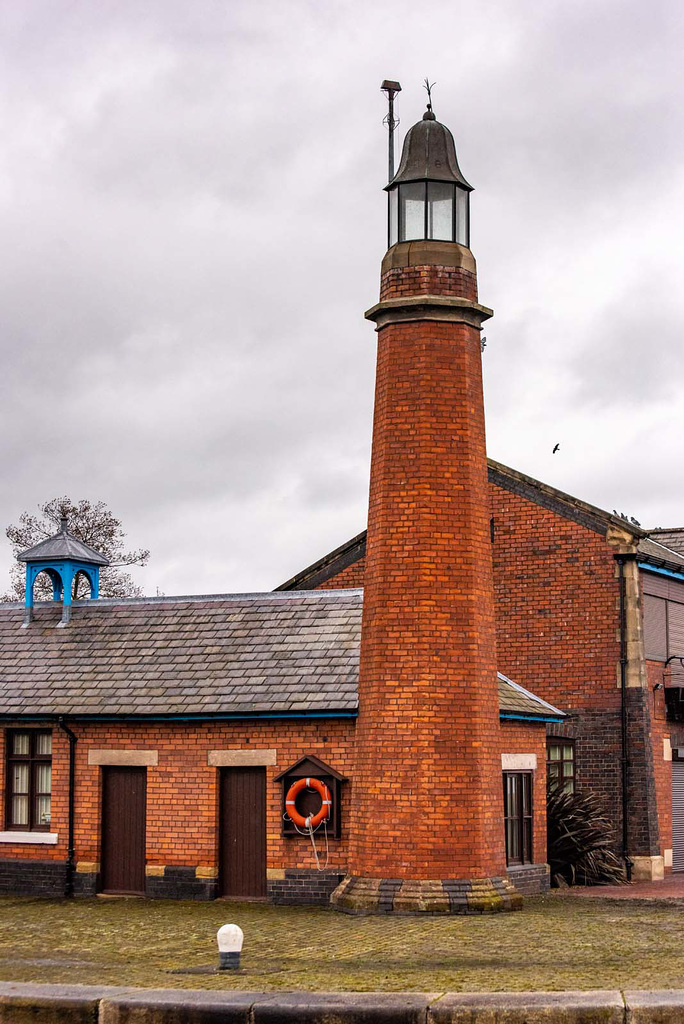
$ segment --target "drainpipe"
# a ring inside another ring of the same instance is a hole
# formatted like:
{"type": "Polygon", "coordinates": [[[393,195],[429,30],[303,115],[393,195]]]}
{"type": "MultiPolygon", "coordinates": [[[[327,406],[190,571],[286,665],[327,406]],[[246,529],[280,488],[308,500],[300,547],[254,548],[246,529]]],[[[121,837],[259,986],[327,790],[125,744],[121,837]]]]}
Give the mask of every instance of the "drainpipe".
{"type": "Polygon", "coordinates": [[[626,695],[627,669],[626,602],[625,556],[617,555],[619,581],[620,655],[621,718],[621,786],[622,808],[622,855],[625,865],[627,880],[631,880],[632,863],[629,853],[628,806],[628,725],[626,695]]]}
{"type": "Polygon", "coordinates": [[[74,891],[75,853],[74,835],[75,831],[75,761],[77,737],[67,724],[61,715],[58,719],[58,725],[67,736],[69,741],[69,778],[68,801],[68,849],[66,863],[66,874],[64,895],[68,898],[73,897],[74,891]]]}

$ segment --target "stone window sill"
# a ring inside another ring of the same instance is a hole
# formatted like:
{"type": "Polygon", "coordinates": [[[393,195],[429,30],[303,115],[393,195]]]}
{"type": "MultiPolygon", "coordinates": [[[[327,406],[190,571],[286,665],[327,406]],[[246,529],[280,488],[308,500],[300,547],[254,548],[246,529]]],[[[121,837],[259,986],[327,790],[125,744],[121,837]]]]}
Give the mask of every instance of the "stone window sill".
{"type": "Polygon", "coordinates": [[[42,832],[2,831],[0,834],[0,843],[29,844],[36,844],[55,845],[58,841],[58,833],[42,832]]]}

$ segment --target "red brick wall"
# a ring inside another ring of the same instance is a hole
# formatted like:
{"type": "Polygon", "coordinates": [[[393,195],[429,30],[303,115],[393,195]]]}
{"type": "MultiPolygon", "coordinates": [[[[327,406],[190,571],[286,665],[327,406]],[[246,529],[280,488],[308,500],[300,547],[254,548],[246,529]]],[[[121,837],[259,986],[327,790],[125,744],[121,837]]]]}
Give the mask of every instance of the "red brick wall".
{"type": "MultiPolygon", "coordinates": [[[[616,675],[619,656],[617,596],[618,592],[613,555],[603,536],[525,498],[495,485],[490,485],[488,502],[494,521],[493,568],[497,607],[498,669],[544,698],[566,710],[589,707],[602,710],[619,708],[620,698],[616,675]]],[[[366,561],[362,559],[321,585],[320,589],[362,585],[366,561]]]]}
{"type": "MultiPolygon", "coordinates": [[[[493,600],[479,330],[463,324],[425,321],[385,325],[379,332],[361,659],[354,812],[350,851],[350,873],[370,877],[434,879],[499,875],[505,872],[501,810],[501,781],[493,600]]],[[[428,290],[463,295],[462,277],[450,268],[428,267],[388,272],[383,281],[382,296],[428,290]]]]}
{"type": "Polygon", "coordinates": [[[616,669],[619,661],[617,587],[614,558],[605,537],[517,494],[493,485],[490,489],[491,512],[494,518],[494,577],[497,600],[497,635],[500,671],[565,710],[619,707],[616,669]]]}
{"type": "MultiPolygon", "coordinates": [[[[500,671],[571,715],[562,726],[552,726],[553,734],[574,739],[578,789],[592,790],[613,822],[619,843],[622,810],[621,789],[621,743],[619,669],[619,591],[614,556],[603,535],[517,493],[492,484],[489,491],[494,525],[494,577],[497,600],[497,642],[500,671]]],[[[647,810],[648,797],[641,782],[634,789],[631,810],[632,853],[648,853],[652,826],[647,810]]],[[[633,743],[630,753],[635,778],[650,755],[642,744],[633,743]]],[[[636,728],[641,711],[636,705],[631,720],[636,728]]]]}
{"type": "MultiPolygon", "coordinates": [[[[353,720],[320,719],[315,721],[296,719],[289,721],[219,723],[119,724],[73,724],[78,737],[76,784],[76,860],[98,862],[101,806],[101,768],[88,765],[88,749],[139,749],[159,751],[159,765],[147,768],[147,865],[192,865],[217,866],[218,769],[207,765],[207,751],[214,749],[276,749],[278,765],[267,767],[267,822],[268,868],[315,867],[310,841],[307,837],[285,838],[281,836],[281,783],[273,783],[274,776],[304,755],[314,754],[351,780],[353,773],[353,720]]],[[[66,859],[67,848],[68,742],[56,727],[53,731],[53,818],[50,829],[60,835],[58,845],[0,844],[0,858],[66,859]]],[[[342,839],[330,841],[330,868],[346,867],[351,783],[342,785],[342,839]]],[[[4,787],[0,794],[4,805],[4,787]]]]}
{"type": "Polygon", "coordinates": [[[664,693],[662,689],[655,691],[654,686],[667,680],[663,662],[648,661],[647,666],[649,688],[652,698],[651,733],[654,755],[656,795],[660,830],[661,853],[666,849],[672,849],[672,762],[663,758],[663,742],[666,737],[672,747],[684,746],[684,723],[667,722],[664,693]]]}
{"type": "Polygon", "coordinates": [[[381,300],[408,295],[424,294],[441,295],[451,295],[465,298],[477,302],[477,280],[474,274],[464,269],[434,265],[390,269],[382,275],[380,295],[381,300]]]}
{"type": "MultiPolygon", "coordinates": [[[[615,562],[604,536],[518,493],[490,483],[489,504],[494,521],[493,565],[497,608],[498,668],[529,689],[572,714],[564,725],[552,728],[554,734],[576,740],[577,785],[581,789],[590,789],[598,795],[620,834],[621,824],[621,763],[618,612],[618,584],[615,574],[615,562]]],[[[649,853],[653,840],[653,823],[648,807],[653,788],[646,783],[652,759],[641,734],[644,711],[642,695],[630,692],[631,756],[633,783],[630,798],[633,853],[649,853]]],[[[653,763],[658,764],[658,743],[653,742],[653,763]]],[[[669,820],[664,810],[663,827],[669,831],[669,820]]]]}
{"type": "MultiPolygon", "coordinates": [[[[76,859],[95,863],[100,860],[101,768],[87,764],[89,749],[138,749],[159,751],[159,766],[147,768],[147,864],[217,866],[218,770],[207,765],[208,749],[277,749],[279,765],[266,768],[268,803],[268,867],[314,867],[309,839],[281,837],[281,785],[272,781],[276,774],[305,754],[314,753],[350,779],[353,775],[352,750],[352,721],[321,721],[320,726],[296,719],[289,723],[243,723],[215,725],[162,724],[158,725],[75,724],[74,728],[78,736],[76,790],[76,859]]],[[[53,729],[53,810],[51,830],[59,834],[58,845],[1,844],[0,857],[64,861],[67,851],[68,745],[63,733],[53,729]]],[[[545,727],[503,722],[501,729],[500,753],[537,753],[539,770],[535,774],[535,863],[545,861],[544,773],[545,727]]],[[[346,867],[351,792],[351,782],[342,787],[342,839],[330,841],[330,868],[346,867]]],[[[0,731],[0,747],[4,742],[4,731],[0,731]]],[[[4,804],[4,788],[0,792],[4,804]]]]}
{"type": "Polygon", "coordinates": [[[365,556],[361,558],[334,576],[317,586],[316,589],[351,589],[362,588],[364,583],[365,567],[365,556]]]}
{"type": "Polygon", "coordinates": [[[536,753],[537,761],[537,769],[533,774],[533,834],[534,864],[545,864],[547,856],[546,835],[546,728],[544,724],[527,723],[508,721],[502,721],[500,739],[501,753],[536,753]]]}

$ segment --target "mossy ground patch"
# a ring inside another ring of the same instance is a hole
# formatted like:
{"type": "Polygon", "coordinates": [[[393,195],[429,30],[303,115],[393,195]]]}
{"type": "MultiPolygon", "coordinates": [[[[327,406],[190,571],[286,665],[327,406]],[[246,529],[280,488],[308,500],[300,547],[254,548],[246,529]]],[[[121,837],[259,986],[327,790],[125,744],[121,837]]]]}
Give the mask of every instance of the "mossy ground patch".
{"type": "Polygon", "coordinates": [[[175,974],[179,970],[210,967],[217,962],[216,930],[227,922],[238,923],[246,933],[241,965],[249,975],[249,989],[431,991],[559,990],[609,988],[684,988],[684,948],[681,942],[684,902],[587,899],[557,894],[526,899],[523,913],[460,917],[352,917],[325,909],[280,907],[257,903],[199,902],[151,900],[48,900],[25,898],[0,898],[0,979],[33,982],[234,989],[245,988],[243,972],[175,974]]]}

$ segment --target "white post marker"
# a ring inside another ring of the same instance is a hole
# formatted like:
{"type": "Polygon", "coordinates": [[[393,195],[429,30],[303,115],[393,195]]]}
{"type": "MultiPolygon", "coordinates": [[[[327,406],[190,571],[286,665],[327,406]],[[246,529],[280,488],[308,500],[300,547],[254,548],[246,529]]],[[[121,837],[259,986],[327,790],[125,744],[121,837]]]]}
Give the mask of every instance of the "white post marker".
{"type": "Polygon", "coordinates": [[[236,969],[240,968],[240,957],[244,936],[242,929],[234,924],[226,924],[217,931],[217,940],[219,952],[219,970],[236,969]]]}

